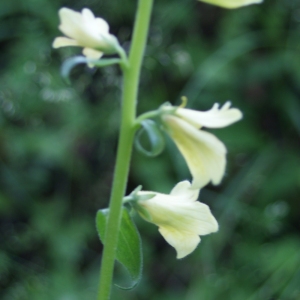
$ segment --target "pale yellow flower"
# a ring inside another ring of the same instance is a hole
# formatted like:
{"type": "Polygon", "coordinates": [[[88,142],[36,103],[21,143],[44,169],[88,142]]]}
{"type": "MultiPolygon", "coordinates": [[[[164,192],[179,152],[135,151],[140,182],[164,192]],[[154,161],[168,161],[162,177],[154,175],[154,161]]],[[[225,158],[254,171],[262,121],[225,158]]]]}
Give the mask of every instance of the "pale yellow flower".
{"type": "Polygon", "coordinates": [[[59,11],[60,23],[59,29],[68,37],[56,37],[53,43],[53,47],[56,48],[70,46],[76,46],[83,47],[83,53],[87,58],[94,59],[98,59],[105,53],[116,53],[119,46],[118,42],[115,36],[111,35],[109,32],[109,25],[104,19],[95,17],[91,10],[84,8],[81,13],[72,10],[67,8],[61,8],[59,11]]]}
{"type": "Polygon", "coordinates": [[[258,4],[263,2],[263,0],[200,0],[200,1],[215,5],[225,8],[232,9],[253,4],[258,4]]]}
{"type": "Polygon", "coordinates": [[[134,206],[143,218],[159,227],[159,231],[168,243],[175,248],[177,254],[177,258],[182,258],[193,252],[201,240],[199,236],[202,235],[206,235],[218,231],[218,224],[207,205],[197,201],[200,189],[192,189],[189,181],[182,181],[177,184],[170,193],[170,195],[147,191],[143,191],[137,192],[137,196],[141,196],[141,200],[148,194],[154,196],[152,198],[135,202],[134,206]]]}
{"type": "MultiPolygon", "coordinates": [[[[216,185],[220,183],[225,173],[226,161],[226,148],[223,143],[212,134],[199,129],[203,126],[211,128],[218,128],[225,127],[241,119],[242,115],[241,111],[235,108],[230,108],[230,102],[226,102],[220,109],[217,103],[210,110],[203,112],[179,107],[172,113],[167,113],[162,115],[162,120],[165,126],[164,127],[175,143],[185,159],[193,177],[192,184],[194,188],[201,188],[211,182],[216,185]]],[[[175,108],[166,106],[165,111],[170,112],[175,108]]]]}

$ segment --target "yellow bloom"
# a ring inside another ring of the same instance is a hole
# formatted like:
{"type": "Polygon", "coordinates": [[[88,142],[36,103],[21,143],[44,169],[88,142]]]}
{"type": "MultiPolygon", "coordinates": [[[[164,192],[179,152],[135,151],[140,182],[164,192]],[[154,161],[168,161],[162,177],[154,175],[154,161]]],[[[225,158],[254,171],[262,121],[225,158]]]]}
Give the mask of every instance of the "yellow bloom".
{"type": "Polygon", "coordinates": [[[101,18],[95,18],[94,14],[89,9],[85,8],[80,13],[67,8],[61,8],[59,11],[59,15],[61,23],[59,29],[68,37],[58,37],[54,39],[53,46],[55,48],[70,46],[77,46],[84,47],[83,53],[87,58],[98,59],[105,53],[116,53],[119,46],[118,42],[115,36],[111,35],[109,32],[109,26],[107,22],[101,18]]]}
{"type": "Polygon", "coordinates": [[[263,0],[200,0],[200,1],[215,5],[225,8],[231,9],[238,8],[244,6],[246,6],[252,4],[257,4],[263,2],[263,0]]]}
{"type": "MultiPolygon", "coordinates": [[[[211,182],[216,185],[220,183],[225,173],[226,159],[226,148],[223,143],[212,134],[199,129],[203,126],[211,128],[218,128],[225,127],[241,119],[242,115],[241,111],[235,108],[230,108],[230,102],[226,102],[220,109],[217,103],[209,110],[205,112],[182,108],[177,108],[173,114],[167,113],[162,115],[162,119],[166,130],[173,140],[184,157],[193,177],[192,188],[201,188],[211,182]]],[[[173,110],[175,108],[165,107],[166,112],[173,110]]]]}
{"type": "Polygon", "coordinates": [[[200,241],[200,235],[206,235],[218,231],[218,223],[212,215],[208,206],[200,202],[196,201],[200,190],[191,188],[191,184],[187,181],[182,181],[175,186],[169,195],[147,191],[141,191],[137,193],[137,196],[153,195],[155,196],[147,200],[138,200],[134,205],[134,206],[143,218],[150,222],[155,224],[159,227],[159,231],[168,243],[175,248],[177,254],[177,258],[183,258],[195,250],[200,241]]]}

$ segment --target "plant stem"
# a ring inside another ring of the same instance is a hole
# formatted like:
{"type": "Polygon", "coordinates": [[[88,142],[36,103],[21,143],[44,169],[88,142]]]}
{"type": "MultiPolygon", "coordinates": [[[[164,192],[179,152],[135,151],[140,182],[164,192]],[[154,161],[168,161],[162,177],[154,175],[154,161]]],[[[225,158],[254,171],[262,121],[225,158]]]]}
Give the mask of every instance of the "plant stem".
{"type": "Polygon", "coordinates": [[[104,248],[101,265],[99,290],[97,300],[109,300],[110,296],[113,275],[113,271],[121,217],[122,200],[125,194],[126,187],[129,170],[133,141],[135,131],[134,124],[136,116],[136,107],[139,81],[141,65],[144,53],[147,38],[152,8],[153,0],[139,0],[135,23],[132,43],[130,51],[128,66],[122,66],[124,75],[123,92],[120,132],[115,171],[109,209],[109,213],[104,243],[104,248]]]}

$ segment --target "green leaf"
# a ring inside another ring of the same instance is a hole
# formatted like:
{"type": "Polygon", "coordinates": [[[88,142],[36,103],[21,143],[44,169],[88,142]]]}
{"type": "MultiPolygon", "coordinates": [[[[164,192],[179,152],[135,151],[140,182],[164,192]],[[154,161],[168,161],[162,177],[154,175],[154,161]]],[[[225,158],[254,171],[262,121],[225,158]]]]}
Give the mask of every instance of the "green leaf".
{"type": "MultiPolygon", "coordinates": [[[[132,281],[131,286],[127,287],[117,287],[124,289],[131,289],[135,287],[139,282],[141,278],[142,270],[142,260],[141,241],[140,236],[137,229],[126,208],[122,207],[122,216],[117,247],[116,254],[116,258],[128,271],[131,277],[132,281]]],[[[106,227],[108,216],[109,210],[107,209],[97,211],[96,224],[99,236],[102,243],[104,244],[106,227]]]]}
{"type": "Polygon", "coordinates": [[[159,128],[155,122],[152,120],[148,119],[141,122],[142,127],[137,134],[135,141],[135,145],[138,151],[139,151],[147,156],[152,157],[159,155],[163,150],[165,146],[165,141],[163,136],[159,128]],[[150,150],[145,149],[142,145],[140,141],[141,138],[144,132],[145,133],[147,134],[150,145],[150,150]]]}
{"type": "Polygon", "coordinates": [[[103,67],[111,65],[120,63],[121,60],[119,59],[114,58],[110,59],[104,59],[102,58],[98,60],[89,59],[84,56],[77,56],[69,58],[62,63],[61,73],[62,77],[68,82],[66,83],[70,83],[69,75],[71,71],[76,65],[81,64],[86,64],[91,63],[95,66],[99,67],[103,67]]]}

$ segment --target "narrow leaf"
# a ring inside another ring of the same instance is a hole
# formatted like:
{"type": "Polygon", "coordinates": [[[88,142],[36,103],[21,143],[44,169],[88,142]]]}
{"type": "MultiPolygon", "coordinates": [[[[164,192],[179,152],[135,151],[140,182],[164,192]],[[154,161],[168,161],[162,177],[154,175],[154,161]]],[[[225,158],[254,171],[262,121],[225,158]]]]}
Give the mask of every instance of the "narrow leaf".
{"type": "MultiPolygon", "coordinates": [[[[135,287],[139,282],[141,278],[142,270],[142,261],[141,240],[137,229],[126,208],[122,207],[122,216],[120,228],[116,253],[116,259],[126,268],[129,273],[132,280],[131,286],[127,287],[117,287],[124,289],[131,289],[135,287]]],[[[97,211],[96,224],[99,236],[102,243],[104,244],[106,227],[108,216],[109,210],[107,209],[97,211]]]]}
{"type": "Polygon", "coordinates": [[[152,120],[148,119],[141,122],[142,127],[137,134],[135,141],[135,145],[138,151],[139,151],[147,156],[152,157],[159,155],[163,150],[165,146],[165,141],[163,136],[159,128],[155,122],[152,120]],[[145,149],[142,145],[140,141],[141,137],[144,134],[142,133],[146,133],[148,137],[151,149],[149,150],[145,149]]]}

